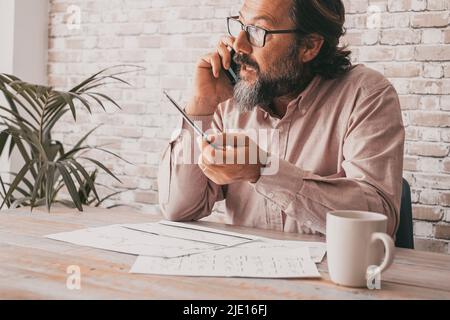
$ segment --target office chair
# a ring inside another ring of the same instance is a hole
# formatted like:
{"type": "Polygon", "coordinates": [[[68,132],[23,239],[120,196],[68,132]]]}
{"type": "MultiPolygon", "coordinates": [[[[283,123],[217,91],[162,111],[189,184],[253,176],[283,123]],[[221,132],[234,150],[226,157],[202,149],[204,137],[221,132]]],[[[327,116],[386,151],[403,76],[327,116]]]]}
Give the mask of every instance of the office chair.
{"type": "Polygon", "coordinates": [[[412,210],[411,197],[411,192],[409,184],[404,178],[403,180],[402,195],[401,199],[400,216],[400,222],[399,227],[396,234],[396,247],[411,249],[414,249],[413,226],[412,210]]]}

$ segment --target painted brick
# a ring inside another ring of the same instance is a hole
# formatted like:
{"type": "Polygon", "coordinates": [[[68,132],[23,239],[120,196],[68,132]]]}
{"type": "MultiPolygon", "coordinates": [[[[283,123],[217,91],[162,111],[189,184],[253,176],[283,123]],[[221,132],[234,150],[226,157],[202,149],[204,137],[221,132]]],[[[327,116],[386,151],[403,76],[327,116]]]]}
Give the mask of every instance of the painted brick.
{"type": "Polygon", "coordinates": [[[432,236],[433,232],[433,226],[431,223],[422,221],[414,221],[413,228],[414,226],[414,234],[415,236],[424,237],[428,237],[432,236]]]}
{"type": "Polygon", "coordinates": [[[416,206],[413,206],[413,218],[417,220],[431,221],[436,222],[441,220],[443,216],[443,212],[440,208],[433,206],[414,205],[416,206]]]}
{"type": "Polygon", "coordinates": [[[435,235],[437,239],[441,239],[450,240],[450,224],[437,224],[435,227],[435,235]]]}
{"type": "Polygon", "coordinates": [[[449,23],[449,12],[445,11],[443,12],[435,12],[419,13],[412,16],[411,20],[411,24],[413,28],[434,27],[446,27],[449,23]]]}
{"type": "Polygon", "coordinates": [[[414,239],[415,250],[424,251],[434,252],[439,253],[449,253],[447,252],[448,246],[448,242],[431,239],[417,238],[414,239]]]}

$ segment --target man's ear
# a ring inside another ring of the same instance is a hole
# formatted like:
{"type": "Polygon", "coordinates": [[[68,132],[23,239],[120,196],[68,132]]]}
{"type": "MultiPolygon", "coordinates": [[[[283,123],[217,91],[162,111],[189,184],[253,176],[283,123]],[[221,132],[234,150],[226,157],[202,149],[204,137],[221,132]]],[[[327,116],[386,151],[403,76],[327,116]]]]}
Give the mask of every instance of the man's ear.
{"type": "Polygon", "coordinates": [[[324,41],[323,37],[319,35],[315,34],[311,34],[305,41],[304,46],[301,51],[300,49],[301,55],[301,59],[303,63],[306,63],[312,61],[319,53],[323,45],[324,41]]]}

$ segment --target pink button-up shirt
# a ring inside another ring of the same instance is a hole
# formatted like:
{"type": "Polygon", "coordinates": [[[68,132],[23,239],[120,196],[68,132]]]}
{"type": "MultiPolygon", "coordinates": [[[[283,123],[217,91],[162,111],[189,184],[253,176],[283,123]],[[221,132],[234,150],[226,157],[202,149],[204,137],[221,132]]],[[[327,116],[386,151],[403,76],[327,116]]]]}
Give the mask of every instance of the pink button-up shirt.
{"type": "Polygon", "coordinates": [[[166,218],[181,221],[196,220],[210,215],[215,202],[225,199],[227,222],[232,224],[290,232],[311,233],[317,232],[325,234],[326,213],[333,210],[360,210],[382,213],[388,217],[388,233],[394,235],[399,222],[399,212],[402,183],[404,133],[400,105],[396,91],[387,79],[377,72],[362,65],[357,65],[341,78],[329,80],[316,76],[305,90],[288,105],[287,112],[281,120],[258,107],[250,112],[240,113],[235,106],[232,99],[220,104],[214,116],[191,117],[195,121],[201,122],[204,130],[211,128],[221,132],[239,129],[243,131],[257,129],[277,130],[277,139],[271,142],[277,151],[272,157],[277,157],[278,169],[275,174],[263,175],[257,183],[240,182],[221,187],[208,179],[196,164],[187,164],[181,160],[189,150],[190,140],[195,145],[194,132],[181,120],[182,132],[174,136],[163,155],[158,177],[160,206],[166,218]]]}

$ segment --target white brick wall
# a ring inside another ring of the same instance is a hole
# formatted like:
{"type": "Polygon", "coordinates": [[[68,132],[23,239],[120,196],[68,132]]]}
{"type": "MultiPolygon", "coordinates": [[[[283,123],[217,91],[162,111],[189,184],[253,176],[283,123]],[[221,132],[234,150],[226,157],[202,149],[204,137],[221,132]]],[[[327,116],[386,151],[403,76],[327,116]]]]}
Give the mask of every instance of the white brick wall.
{"type": "MultiPolygon", "coordinates": [[[[212,49],[226,30],[224,17],[237,12],[241,0],[52,0],[50,9],[49,74],[50,83],[57,87],[66,88],[103,67],[124,63],[131,63],[146,67],[146,71],[126,78],[134,84],[133,88],[115,87],[106,91],[123,105],[123,112],[110,107],[107,114],[97,109],[92,116],[83,114],[76,126],[61,124],[57,137],[70,144],[96,124],[105,123],[89,143],[94,144],[108,144],[109,148],[134,162],[136,167],[107,157],[103,161],[116,172],[125,184],[121,186],[102,174],[102,182],[116,188],[130,190],[107,204],[128,203],[137,206],[144,212],[155,212],[157,200],[156,170],[161,149],[167,141],[175,124],[176,115],[160,94],[162,89],[169,89],[179,101],[185,101],[189,96],[194,65],[197,58],[212,49]],[[81,29],[69,30],[66,23],[73,16],[66,11],[73,4],[81,10],[81,29]]],[[[416,246],[420,249],[448,252],[450,236],[450,97],[450,36],[448,0],[346,0],[348,32],[343,41],[351,46],[354,61],[363,63],[385,74],[392,82],[400,95],[407,135],[405,155],[405,176],[412,186],[414,207],[416,246]]]]}

